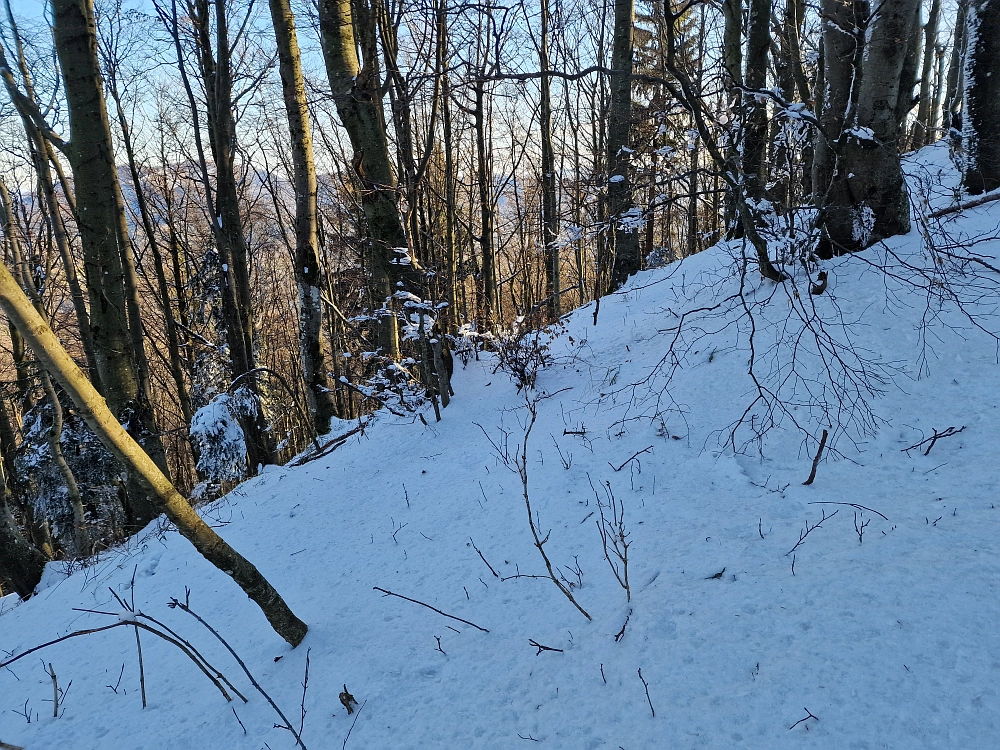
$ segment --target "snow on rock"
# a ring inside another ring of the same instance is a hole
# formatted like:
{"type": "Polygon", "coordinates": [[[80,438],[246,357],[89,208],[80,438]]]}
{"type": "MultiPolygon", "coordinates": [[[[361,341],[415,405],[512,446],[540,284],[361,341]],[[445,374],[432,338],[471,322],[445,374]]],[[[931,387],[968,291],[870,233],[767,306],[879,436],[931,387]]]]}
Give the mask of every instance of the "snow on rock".
{"type": "MultiPolygon", "coordinates": [[[[52,688],[35,654],[0,671],[0,738],[27,748],[289,748],[295,742],[222,645],[189,615],[166,604],[190,591],[190,607],[222,634],[297,728],[307,652],[310,664],[303,743],[313,748],[370,748],[986,748],[1000,736],[1000,532],[997,502],[1000,376],[990,324],[996,297],[966,298],[972,319],[913,283],[930,260],[916,231],[859,254],[824,263],[830,286],[819,296],[808,295],[806,270],[787,267],[793,278],[781,286],[740,275],[740,247],[726,244],[675,264],[638,274],[626,289],[569,315],[528,398],[544,392],[524,455],[532,513],[557,576],[594,620],[588,622],[548,578],[530,530],[517,464],[527,422],[524,398],[485,354],[454,373],[456,396],[438,424],[382,415],[336,451],[297,468],[263,473],[203,511],[224,537],[259,567],[311,629],[301,647],[291,651],[226,575],[209,566],[175,531],[160,528],[61,580],[0,618],[0,654],[19,653],[49,639],[116,620],[72,608],[119,612],[109,588],[195,645],[250,701],[228,703],[190,660],[170,644],[142,635],[148,709],[141,709],[133,628],[119,628],[53,645],[43,656],[72,688],[60,719],[45,716],[52,688]],[[597,524],[610,492],[620,505],[628,533],[630,602],[606,560],[597,524]],[[804,487],[822,428],[831,435],[814,484],[804,487]],[[360,704],[350,717],[337,697],[345,688],[360,704]],[[956,435],[911,448],[949,427],[966,428],[956,435]],[[430,605],[456,620],[375,587],[430,605]]],[[[995,208],[948,216],[953,235],[973,237],[995,228],[995,208]]],[[[930,149],[907,169],[953,181],[941,149],[930,149]]],[[[982,258],[1000,255],[1000,243],[977,242],[982,258]]],[[[946,205],[950,187],[940,181],[931,205],[946,205]]]]}

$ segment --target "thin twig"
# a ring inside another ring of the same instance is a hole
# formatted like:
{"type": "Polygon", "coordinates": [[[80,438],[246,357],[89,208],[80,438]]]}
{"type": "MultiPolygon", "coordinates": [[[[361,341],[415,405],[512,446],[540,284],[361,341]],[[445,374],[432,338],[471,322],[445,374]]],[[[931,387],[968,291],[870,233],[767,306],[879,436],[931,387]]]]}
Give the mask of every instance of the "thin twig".
{"type": "Polygon", "coordinates": [[[827,516],[824,509],[822,512],[822,517],[817,523],[810,527],[807,519],[804,530],[800,532],[800,536],[799,539],[792,549],[787,552],[786,556],[793,553],[805,540],[811,532],[820,527],[827,520],[839,513],[839,509],[827,516]]]}
{"type": "Polygon", "coordinates": [[[376,586],[372,589],[382,592],[385,595],[400,598],[410,602],[418,604],[434,611],[446,617],[463,623],[471,626],[485,633],[489,633],[490,631],[464,619],[448,614],[428,604],[384,589],[376,586]]]}
{"type": "Polygon", "coordinates": [[[817,721],[820,720],[807,709],[809,708],[804,708],[807,715],[789,727],[789,731],[795,728],[795,727],[811,718],[817,721]]]}
{"type": "Polygon", "coordinates": [[[536,656],[540,655],[544,651],[551,651],[556,652],[563,653],[563,649],[545,646],[536,642],[535,640],[529,638],[529,644],[532,646],[537,648],[536,656]]]}
{"type": "Polygon", "coordinates": [[[300,707],[301,711],[299,734],[300,737],[303,733],[306,714],[305,702],[308,685],[310,662],[310,656],[311,648],[307,649],[306,656],[304,676],[303,683],[302,682],[303,690],[300,707]]]}
{"type": "Polygon", "coordinates": [[[347,735],[345,738],[342,748],[346,748],[347,743],[360,714],[367,702],[367,700],[363,701],[357,712],[347,735]]]}
{"type": "Polygon", "coordinates": [[[887,517],[878,511],[874,509],[855,503],[828,501],[814,501],[807,504],[829,504],[842,505],[852,507],[858,510],[862,510],[870,512],[880,516],[885,520],[890,521],[887,517]]]}
{"type": "Polygon", "coordinates": [[[939,439],[954,436],[964,431],[966,426],[957,429],[952,426],[939,433],[934,428],[932,436],[901,450],[901,452],[907,452],[922,446],[927,443],[930,443],[923,455],[928,455],[931,450],[939,439]]]}
{"type": "Polygon", "coordinates": [[[637,452],[619,466],[615,467],[612,463],[608,462],[615,472],[619,472],[632,461],[635,460],[639,466],[639,470],[641,474],[641,464],[637,459],[638,456],[643,454],[652,452],[653,446],[651,445],[644,449],[637,452]]]}
{"type": "Polygon", "coordinates": [[[647,699],[652,715],[655,719],[655,711],[651,702],[648,688],[648,684],[641,674],[641,667],[638,670],[638,675],[644,686],[647,699]]]}
{"type": "Polygon", "coordinates": [[[491,571],[495,577],[500,578],[499,574],[495,570],[492,566],[486,559],[483,554],[478,548],[470,536],[470,542],[474,550],[478,553],[480,557],[483,561],[488,567],[491,571]]]}

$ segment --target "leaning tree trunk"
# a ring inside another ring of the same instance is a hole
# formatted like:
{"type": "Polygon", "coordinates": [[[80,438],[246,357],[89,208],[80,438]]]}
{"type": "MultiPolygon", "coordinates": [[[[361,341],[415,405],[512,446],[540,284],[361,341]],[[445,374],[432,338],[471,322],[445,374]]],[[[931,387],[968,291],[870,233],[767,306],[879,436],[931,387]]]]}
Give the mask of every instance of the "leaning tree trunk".
{"type": "Polygon", "coordinates": [[[642,267],[637,227],[631,225],[635,218],[631,216],[634,210],[630,178],[631,149],[633,45],[634,0],[615,0],[610,85],[610,104],[608,115],[607,171],[609,183],[607,188],[609,228],[607,234],[614,251],[607,254],[613,259],[608,290],[615,290],[642,267]]]}
{"type": "MultiPolygon", "coordinates": [[[[102,442],[138,479],[157,505],[205,558],[232,578],[262,610],[276,632],[294,647],[302,641],[308,629],[291,611],[278,593],[257,569],[231,547],[200,517],[114,416],[101,396],[93,387],[27,298],[5,265],[0,264],[0,307],[21,333],[42,365],[52,374],[72,399],[79,413],[102,442]]],[[[0,543],[0,552],[6,548],[0,543]]]]}
{"type": "Polygon", "coordinates": [[[963,110],[963,141],[966,161],[963,183],[969,194],[977,194],[994,190],[1000,187],[1000,0],[979,0],[970,4],[968,15],[968,44],[965,67],[966,80],[963,110]]]}
{"type": "Polygon", "coordinates": [[[277,45],[282,90],[290,133],[295,201],[295,275],[299,299],[299,324],[300,350],[308,406],[315,430],[320,434],[326,433],[336,410],[332,392],[327,381],[321,338],[322,323],[321,274],[317,250],[317,179],[313,153],[306,89],[290,0],[270,0],[270,9],[277,45]]]}

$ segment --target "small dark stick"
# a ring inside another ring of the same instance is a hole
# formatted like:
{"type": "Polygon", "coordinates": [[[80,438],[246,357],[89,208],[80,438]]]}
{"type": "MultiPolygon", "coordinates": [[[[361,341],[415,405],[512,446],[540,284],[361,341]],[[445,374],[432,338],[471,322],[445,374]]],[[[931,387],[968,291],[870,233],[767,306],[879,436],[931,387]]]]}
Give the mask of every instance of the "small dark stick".
{"type": "Polygon", "coordinates": [[[532,646],[537,648],[536,656],[540,655],[544,651],[549,651],[563,653],[563,650],[557,648],[545,646],[538,643],[534,639],[529,639],[529,644],[532,646]]]}
{"type": "Polygon", "coordinates": [[[483,561],[491,571],[495,577],[499,578],[499,575],[492,566],[486,559],[483,554],[478,548],[470,536],[470,542],[473,548],[478,554],[483,561]]]}
{"type": "Polygon", "coordinates": [[[54,705],[53,710],[53,714],[54,718],[58,718],[59,704],[59,692],[56,673],[51,663],[49,663],[48,666],[47,673],[51,679],[53,687],[53,693],[54,697],[53,702],[54,705]]]}
{"type": "Polygon", "coordinates": [[[627,626],[629,622],[632,610],[630,609],[626,617],[622,627],[620,631],[616,635],[614,639],[616,643],[621,641],[624,637],[627,626]]]}
{"type": "Polygon", "coordinates": [[[641,667],[638,670],[638,675],[644,686],[646,695],[651,711],[652,716],[655,718],[655,712],[649,695],[648,684],[641,674],[641,667]]]}
{"type": "Polygon", "coordinates": [[[798,725],[806,721],[811,718],[819,721],[818,717],[814,716],[807,708],[803,708],[805,709],[807,715],[803,718],[796,722],[791,726],[789,727],[789,731],[793,729],[798,725]]]}
{"type": "Polygon", "coordinates": [[[811,471],[807,480],[802,485],[810,485],[814,482],[819,462],[820,462],[825,445],[828,438],[828,431],[824,428],[820,443],[812,465],[811,471]]]}
{"type": "Polygon", "coordinates": [[[237,720],[244,732],[244,735],[247,735],[247,731],[246,728],[236,712],[234,707],[231,707],[235,717],[237,718],[237,720]]]}

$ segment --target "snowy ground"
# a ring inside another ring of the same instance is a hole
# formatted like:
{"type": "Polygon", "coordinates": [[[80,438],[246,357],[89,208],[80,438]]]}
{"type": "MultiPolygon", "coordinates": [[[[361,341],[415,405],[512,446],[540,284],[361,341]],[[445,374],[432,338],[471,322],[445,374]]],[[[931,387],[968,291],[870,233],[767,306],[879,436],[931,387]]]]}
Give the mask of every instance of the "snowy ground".
{"type": "MultiPolygon", "coordinates": [[[[532,541],[519,477],[496,453],[516,454],[526,422],[525,398],[487,355],[455,373],[456,397],[438,424],[380,416],[365,432],[328,456],[298,468],[276,468],[246,483],[205,512],[227,540],[259,566],[311,628],[305,643],[292,652],[228,578],[206,564],[176,532],[153,533],[71,576],[52,564],[36,598],[15,607],[0,600],[0,648],[8,655],[76,630],[114,623],[116,618],[73,611],[74,607],[119,612],[108,587],[189,639],[250,701],[228,703],[188,659],[166,643],[142,637],[149,708],[141,708],[134,634],[126,627],[67,641],[0,670],[0,740],[33,749],[293,748],[295,741],[224,649],[188,615],[165,605],[191,588],[191,607],[222,633],[297,728],[306,653],[311,659],[303,740],[311,750],[342,747],[355,748],[736,748],[986,748],[1000,744],[1000,508],[996,508],[999,385],[996,342],[952,305],[931,309],[904,263],[928,267],[916,232],[863,254],[822,264],[831,277],[826,294],[808,296],[805,271],[777,289],[748,273],[742,299],[733,248],[718,247],[677,265],[641,274],[628,292],[603,299],[595,326],[593,304],[573,314],[551,348],[555,362],[537,377],[538,417],[527,444],[529,492],[548,554],[565,575],[588,620],[544,577],[545,567],[532,541]],[[621,500],[629,533],[630,603],[604,558],[591,482],[621,500]],[[844,360],[891,376],[865,409],[829,410],[838,383],[851,398],[850,377],[824,378],[815,342],[844,360]],[[735,434],[730,429],[758,395],[747,373],[751,321],[758,378],[789,406],[759,443],[752,438],[767,421],[767,401],[758,401],[735,434]],[[60,718],[52,718],[52,686],[41,659],[70,687],[60,718]],[[830,429],[834,451],[825,453],[813,485],[804,487],[822,428],[830,429]],[[831,338],[814,335],[793,311],[814,305],[831,338]],[[377,585],[488,629],[487,633],[413,603],[372,590],[377,585]],[[364,708],[349,717],[337,698],[345,685],[364,708]],[[903,450],[949,427],[966,429],[918,450],[903,450]],[[673,340],[679,357],[668,389],[663,358],[673,340]],[[864,436],[850,415],[879,421],[878,434],[864,436]],[[722,307],[688,315],[678,336],[679,314],[724,303],[722,307]],[[825,511],[827,519],[788,554],[825,511]],[[873,266],[887,257],[893,272],[887,276],[873,266]]],[[[1000,202],[951,217],[950,232],[973,235],[996,228],[1000,202]]],[[[945,172],[935,207],[953,199],[944,148],[925,150],[913,173],[945,172]]],[[[997,328],[991,299],[962,281],[959,289],[982,324],[997,328]]],[[[1000,242],[974,245],[985,256],[1000,256],[1000,242]]]]}

